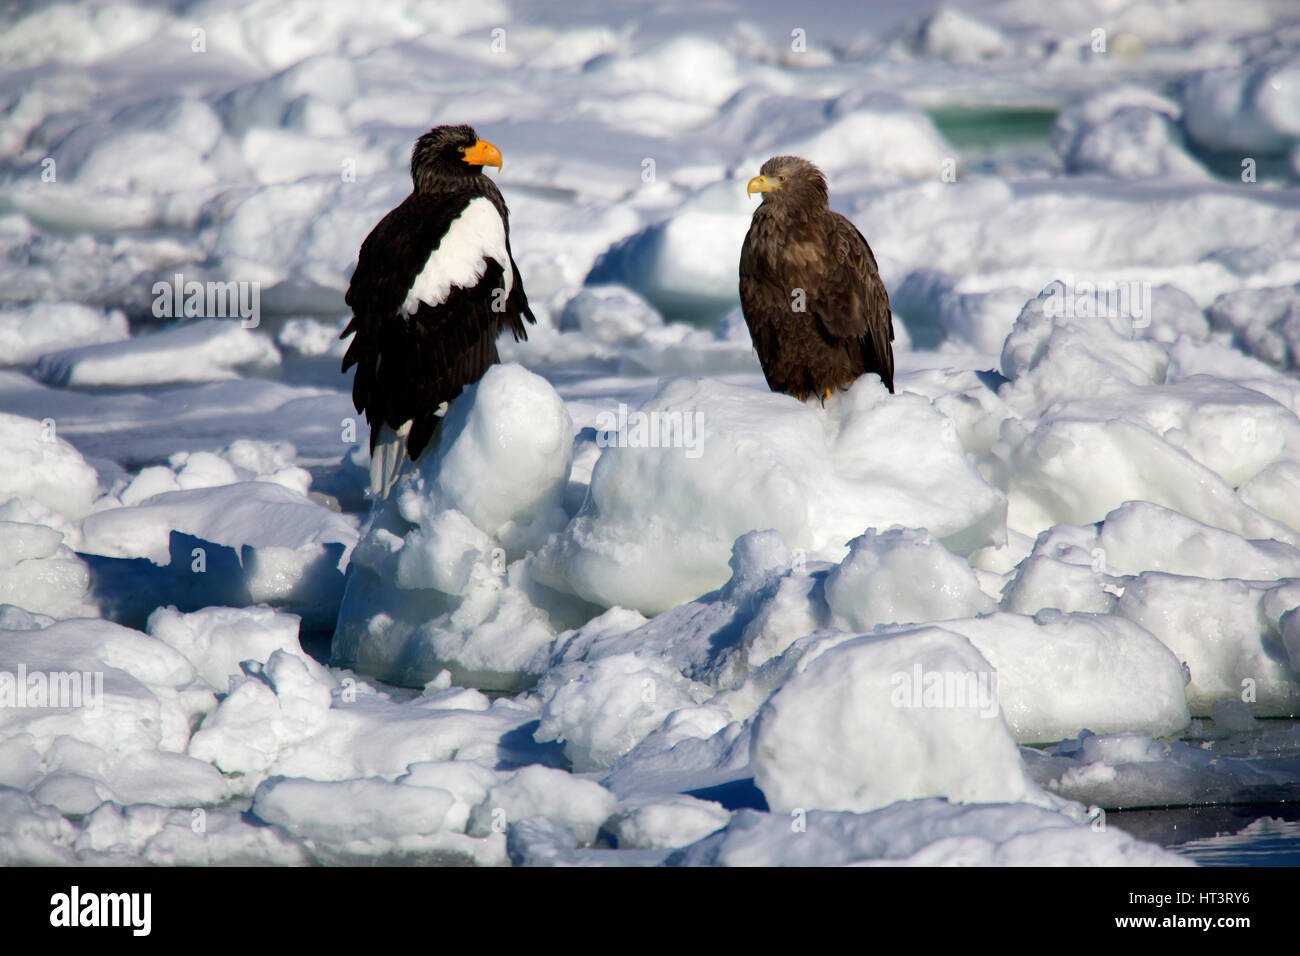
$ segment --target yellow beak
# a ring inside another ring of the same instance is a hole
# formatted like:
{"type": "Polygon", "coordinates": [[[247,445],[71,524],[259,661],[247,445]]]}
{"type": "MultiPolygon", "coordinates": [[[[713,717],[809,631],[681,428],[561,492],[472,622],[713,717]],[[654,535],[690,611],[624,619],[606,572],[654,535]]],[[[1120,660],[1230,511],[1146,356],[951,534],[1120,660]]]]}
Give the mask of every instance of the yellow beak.
{"type": "Polygon", "coordinates": [[[503,167],[502,155],[498,148],[489,142],[480,139],[474,146],[466,148],[463,152],[463,161],[470,165],[485,166],[495,166],[499,170],[503,167]]]}
{"type": "Polygon", "coordinates": [[[764,193],[776,190],[781,188],[781,183],[770,181],[762,174],[751,179],[747,186],[747,196],[751,195],[756,192],[764,193]]]}

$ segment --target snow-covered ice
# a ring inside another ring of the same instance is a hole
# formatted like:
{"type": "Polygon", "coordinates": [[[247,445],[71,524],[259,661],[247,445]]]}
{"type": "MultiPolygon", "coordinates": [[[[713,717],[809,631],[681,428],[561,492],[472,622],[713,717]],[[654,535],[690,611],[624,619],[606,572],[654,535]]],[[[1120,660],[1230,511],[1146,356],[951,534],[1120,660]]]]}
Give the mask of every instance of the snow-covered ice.
{"type": "Polygon", "coordinates": [[[0,44],[0,391],[0,862],[44,864],[915,865],[1173,865],[1180,857],[1100,823],[1102,809],[1295,800],[1300,773],[1300,58],[1300,15],[1286,2],[1034,5],[1010,2],[663,5],[548,4],[526,0],[421,3],[72,2],[6,13],[0,44]],[[339,371],[347,283],[366,232],[408,193],[410,143],[440,122],[468,122],[502,149],[513,253],[539,321],[526,342],[501,341],[502,362],[453,403],[435,444],[380,504],[368,500],[368,433],[339,371]],[[768,392],[738,307],[737,258],[754,205],[744,186],[766,157],[802,154],[827,172],[833,204],[869,238],[895,310],[896,395],[868,376],[823,403],[768,392]]]}

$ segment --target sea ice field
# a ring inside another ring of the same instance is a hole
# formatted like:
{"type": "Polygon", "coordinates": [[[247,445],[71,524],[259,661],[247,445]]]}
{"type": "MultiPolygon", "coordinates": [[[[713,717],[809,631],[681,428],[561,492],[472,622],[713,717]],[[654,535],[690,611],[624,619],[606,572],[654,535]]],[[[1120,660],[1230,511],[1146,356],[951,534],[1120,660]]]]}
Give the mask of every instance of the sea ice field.
{"type": "Polygon", "coordinates": [[[989,865],[1162,866],[1292,859],[1300,847],[1300,158],[1300,6],[1287,1],[1129,0],[929,2],[296,0],[87,1],[10,4],[0,28],[0,863],[51,865],[989,865]],[[538,323],[450,407],[437,440],[382,501],[369,497],[369,432],[340,370],[348,284],[362,239],[408,192],[414,139],[441,123],[468,123],[501,149],[513,253],[538,323]],[[822,403],[768,391],[738,302],[737,259],[756,203],[745,185],[770,155],[807,157],[874,250],[895,317],[896,394],[870,374],[822,403]],[[1203,822],[1175,833],[1169,807],[1203,822]]]}

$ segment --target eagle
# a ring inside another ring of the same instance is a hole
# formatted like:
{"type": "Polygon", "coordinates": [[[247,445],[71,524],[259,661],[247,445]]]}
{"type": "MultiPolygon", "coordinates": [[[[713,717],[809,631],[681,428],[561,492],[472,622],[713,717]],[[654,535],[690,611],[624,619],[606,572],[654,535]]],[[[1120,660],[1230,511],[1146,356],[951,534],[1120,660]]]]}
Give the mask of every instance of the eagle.
{"type": "Polygon", "coordinates": [[[762,194],[742,248],[739,269],[739,290],[743,313],[770,389],[798,397],[815,396],[823,401],[867,372],[875,372],[893,393],[892,317],[888,297],[873,254],[865,238],[849,220],[828,208],[828,187],[823,173],[809,161],[792,155],[769,158],[747,185],[747,195],[762,194]]]}
{"type": "Polygon", "coordinates": [[[386,498],[406,462],[416,460],[433,440],[449,403],[500,359],[495,340],[507,328],[517,340],[527,339],[526,324],[535,322],[509,242],[508,210],[498,187],[482,172],[485,166],[503,167],[501,152],[467,125],[435,127],[418,138],[411,157],[412,193],[374,227],[362,244],[345,299],[353,314],[340,337],[354,336],[341,362],[344,375],[355,364],[352,397],[357,412],[364,412],[371,428],[371,492],[386,498]]]}

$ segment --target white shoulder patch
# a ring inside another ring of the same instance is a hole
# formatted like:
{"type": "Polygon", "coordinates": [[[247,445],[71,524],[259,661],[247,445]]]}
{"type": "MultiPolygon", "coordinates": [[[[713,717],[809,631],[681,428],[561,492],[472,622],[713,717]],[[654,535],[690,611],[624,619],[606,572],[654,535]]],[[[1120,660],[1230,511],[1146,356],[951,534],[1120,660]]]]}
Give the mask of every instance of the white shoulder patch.
{"type": "Polygon", "coordinates": [[[445,301],[452,287],[473,288],[487,271],[487,260],[493,259],[502,266],[505,295],[509,295],[513,282],[513,271],[507,251],[505,225],[495,206],[485,197],[475,197],[450,225],[439,246],[431,255],[409,291],[402,307],[403,313],[412,314],[417,311],[421,302],[435,306],[445,301]]]}

